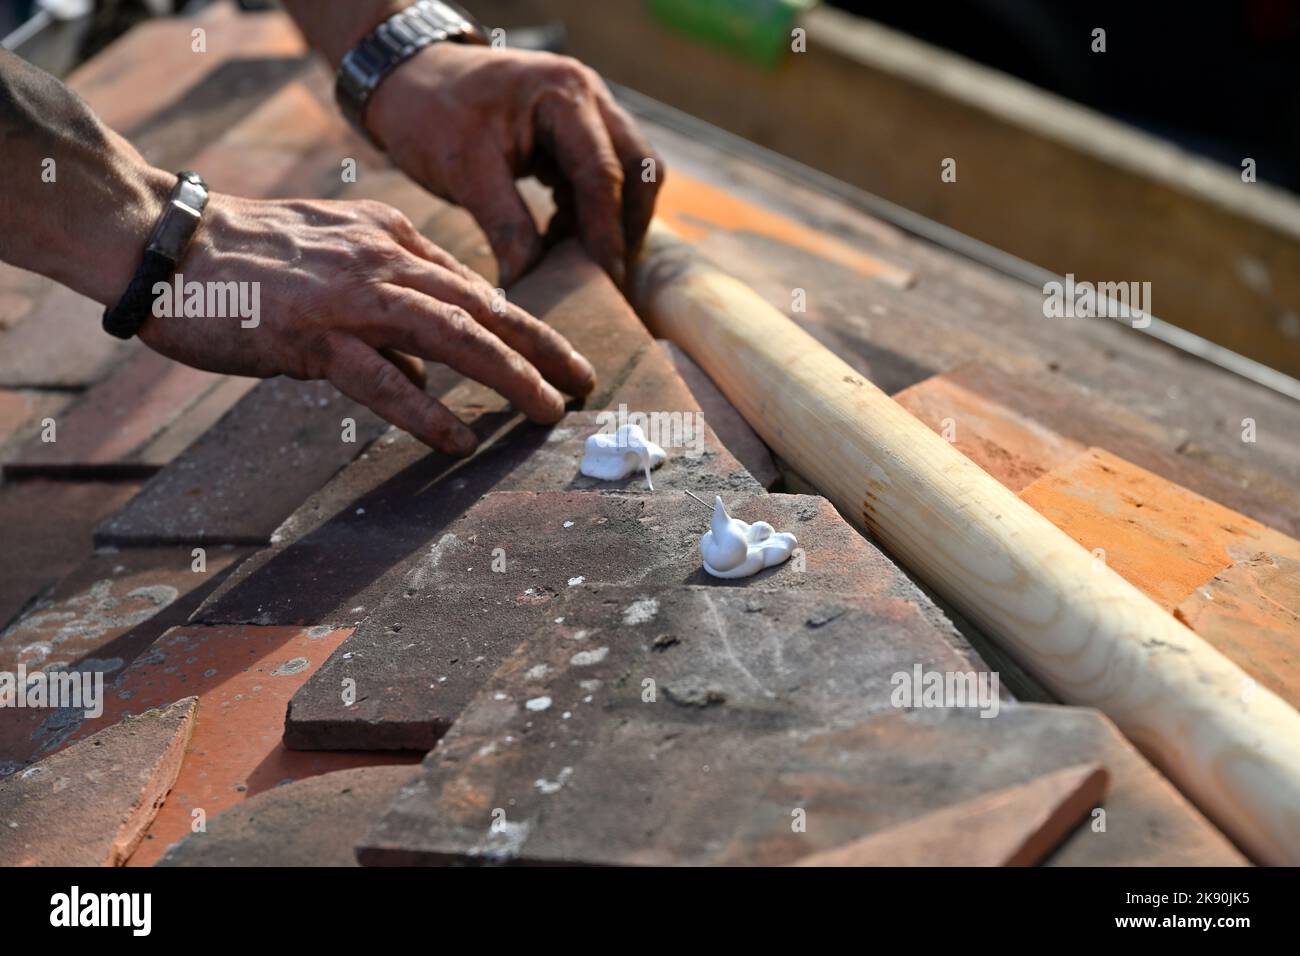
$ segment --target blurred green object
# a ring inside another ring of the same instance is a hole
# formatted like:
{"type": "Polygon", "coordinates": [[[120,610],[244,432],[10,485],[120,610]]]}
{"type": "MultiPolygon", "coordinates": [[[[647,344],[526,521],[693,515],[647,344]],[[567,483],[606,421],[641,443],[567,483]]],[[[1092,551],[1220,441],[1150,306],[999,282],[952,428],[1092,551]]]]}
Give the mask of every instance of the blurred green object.
{"type": "Polygon", "coordinates": [[[815,6],[818,0],[647,0],[651,14],[665,24],[687,35],[716,45],[765,67],[775,67],[791,49],[791,32],[799,15],[815,6]]]}

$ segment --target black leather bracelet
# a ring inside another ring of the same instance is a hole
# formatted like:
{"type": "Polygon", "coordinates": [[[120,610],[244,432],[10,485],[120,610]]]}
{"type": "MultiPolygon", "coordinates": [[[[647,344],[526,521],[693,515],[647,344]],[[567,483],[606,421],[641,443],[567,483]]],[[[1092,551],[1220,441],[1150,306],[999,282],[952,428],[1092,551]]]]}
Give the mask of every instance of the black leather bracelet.
{"type": "Polygon", "coordinates": [[[103,329],[118,338],[128,339],[136,335],[151,313],[155,286],[171,279],[179,262],[183,257],[198,227],[209,196],[207,184],[193,171],[181,171],[167,204],[149,239],[140,264],[121,299],[103,314],[103,329]]]}

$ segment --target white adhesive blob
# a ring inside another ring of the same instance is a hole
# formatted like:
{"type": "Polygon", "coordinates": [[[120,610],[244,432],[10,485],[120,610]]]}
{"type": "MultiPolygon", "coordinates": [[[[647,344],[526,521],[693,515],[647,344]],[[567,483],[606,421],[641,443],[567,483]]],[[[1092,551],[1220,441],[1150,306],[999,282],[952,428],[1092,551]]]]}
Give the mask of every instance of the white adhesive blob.
{"type": "Polygon", "coordinates": [[[763,522],[749,523],[729,517],[720,497],[715,497],[715,506],[711,522],[711,530],[703,535],[699,544],[705,570],[715,577],[731,579],[750,576],[764,569],[782,563],[790,557],[797,543],[794,535],[789,533],[776,533],[770,524],[763,522]]]}
{"type": "Polygon", "coordinates": [[[665,462],[666,454],[660,446],[648,440],[641,427],[635,424],[627,424],[619,427],[615,433],[601,432],[587,438],[580,470],[583,475],[601,480],[622,480],[639,468],[644,470],[649,490],[654,491],[649,471],[665,462]]]}

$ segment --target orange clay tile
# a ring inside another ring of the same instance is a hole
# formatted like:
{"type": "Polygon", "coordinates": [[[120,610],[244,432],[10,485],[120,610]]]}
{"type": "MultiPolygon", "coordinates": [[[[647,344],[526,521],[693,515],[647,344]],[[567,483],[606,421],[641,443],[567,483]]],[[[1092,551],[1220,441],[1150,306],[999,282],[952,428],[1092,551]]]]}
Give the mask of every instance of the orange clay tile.
{"type": "Polygon", "coordinates": [[[1106,564],[1170,611],[1217,574],[1260,551],[1272,549],[1300,556],[1300,544],[1242,515],[1100,449],[1092,448],[1036,480],[1019,492],[1022,498],[1088,550],[1104,549],[1106,564]]]}
{"type": "Polygon", "coordinates": [[[1085,446],[1061,435],[1010,408],[985,397],[942,375],[929,378],[895,394],[894,399],[918,419],[951,441],[955,447],[1005,486],[1017,492],[1046,472],[1065,463],[1085,450],[1085,446]]]}
{"type": "Polygon", "coordinates": [[[877,278],[899,287],[908,287],[915,277],[907,270],[875,258],[819,231],[674,170],[665,179],[656,204],[656,215],[690,242],[698,242],[714,231],[723,230],[752,233],[776,240],[857,272],[866,277],[877,278]]]}
{"type": "Polygon", "coordinates": [[[1175,615],[1243,668],[1266,687],[1300,709],[1300,561],[1294,553],[1295,542],[1287,539],[1292,547],[1291,556],[1263,551],[1227,569],[1197,589],[1176,608],[1175,615]]]}
{"type": "Polygon", "coordinates": [[[193,811],[200,808],[209,820],[227,808],[283,782],[356,766],[400,763],[404,755],[390,753],[296,752],[285,749],[281,741],[288,700],[353,630],[327,628],[233,626],[225,627],[177,627],[167,632],[107,690],[103,716],[84,723],[72,739],[81,739],[129,714],[167,705],[186,696],[198,695],[199,709],[193,736],[175,785],[128,865],[152,865],[171,844],[192,832],[193,811]]]}

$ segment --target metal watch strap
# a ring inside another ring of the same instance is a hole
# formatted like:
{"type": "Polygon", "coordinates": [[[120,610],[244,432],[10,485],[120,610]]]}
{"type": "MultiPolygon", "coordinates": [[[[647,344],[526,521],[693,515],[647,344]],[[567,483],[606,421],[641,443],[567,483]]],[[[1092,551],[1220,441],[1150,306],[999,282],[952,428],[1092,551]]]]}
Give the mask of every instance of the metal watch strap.
{"type": "Polygon", "coordinates": [[[341,111],[353,126],[374,143],[382,148],[365,126],[365,112],[371,97],[382,81],[396,68],[421,50],[437,42],[448,41],[488,45],[489,41],[484,29],[462,8],[445,0],[418,0],[414,4],[388,18],[360,41],[342,58],[336,75],[335,95],[341,111]]]}
{"type": "Polygon", "coordinates": [[[104,312],[103,327],[106,332],[119,338],[128,339],[135,335],[151,313],[155,286],[170,279],[196,232],[208,200],[208,186],[198,174],[190,171],[181,171],[164,210],[149,239],[140,265],[119,302],[104,312]]]}

